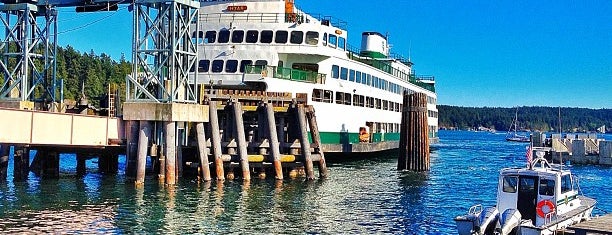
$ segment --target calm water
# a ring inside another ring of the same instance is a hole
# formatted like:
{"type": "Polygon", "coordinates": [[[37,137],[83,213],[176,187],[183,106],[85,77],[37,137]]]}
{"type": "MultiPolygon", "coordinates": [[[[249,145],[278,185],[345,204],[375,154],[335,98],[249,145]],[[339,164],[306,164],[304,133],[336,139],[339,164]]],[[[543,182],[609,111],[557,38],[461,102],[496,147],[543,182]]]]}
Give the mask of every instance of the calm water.
{"type": "MultiPolygon", "coordinates": [[[[184,180],[173,190],[161,187],[152,179],[147,181],[144,189],[137,189],[121,176],[103,176],[94,172],[80,179],[74,176],[74,157],[62,156],[62,175],[60,180],[39,180],[31,174],[28,182],[12,184],[12,168],[9,168],[9,182],[0,186],[0,233],[28,232],[79,233],[211,233],[215,234],[236,233],[362,233],[455,234],[453,217],[464,213],[473,203],[494,204],[497,174],[501,167],[521,166],[525,164],[525,144],[504,142],[504,135],[484,133],[441,131],[441,142],[432,154],[432,171],[426,174],[402,173],[395,171],[397,161],[394,156],[382,156],[378,158],[347,163],[329,164],[330,175],[329,179],[310,182],[299,180],[286,180],[281,183],[270,180],[255,180],[248,185],[238,181],[228,181],[224,183],[197,183],[191,180],[184,180]]],[[[610,199],[612,168],[591,166],[573,166],[572,170],[579,176],[581,188],[586,195],[596,198],[599,203],[597,213],[612,212],[612,203],[610,199]]],[[[88,161],[88,171],[95,171],[95,164],[88,161]]]]}

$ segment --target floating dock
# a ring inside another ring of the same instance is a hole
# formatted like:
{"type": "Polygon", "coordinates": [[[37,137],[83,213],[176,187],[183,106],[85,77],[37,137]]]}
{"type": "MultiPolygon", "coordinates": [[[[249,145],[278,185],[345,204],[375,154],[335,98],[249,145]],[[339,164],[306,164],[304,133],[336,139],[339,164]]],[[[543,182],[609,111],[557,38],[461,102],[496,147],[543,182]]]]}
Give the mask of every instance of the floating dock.
{"type": "Polygon", "coordinates": [[[593,219],[571,226],[570,229],[575,231],[575,235],[599,234],[612,234],[612,214],[608,214],[600,217],[594,217],[593,219]]]}

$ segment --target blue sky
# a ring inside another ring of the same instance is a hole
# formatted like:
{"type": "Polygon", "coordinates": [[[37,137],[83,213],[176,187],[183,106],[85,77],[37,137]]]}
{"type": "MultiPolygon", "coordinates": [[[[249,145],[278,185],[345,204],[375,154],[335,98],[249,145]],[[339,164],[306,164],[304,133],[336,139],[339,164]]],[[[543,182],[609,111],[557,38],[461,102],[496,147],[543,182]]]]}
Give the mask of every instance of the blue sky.
{"type": "MultiPolygon", "coordinates": [[[[417,74],[435,75],[439,104],[482,107],[547,106],[602,108],[612,108],[612,1],[453,1],[437,0],[415,1],[374,1],[352,0],[339,1],[309,0],[296,0],[296,4],[307,12],[333,16],[348,22],[349,44],[359,47],[361,31],[376,31],[389,34],[389,39],[393,52],[411,56],[417,74]]],[[[62,32],[58,40],[61,46],[69,44],[82,52],[93,49],[96,53],[104,52],[118,59],[123,52],[129,58],[131,51],[131,28],[132,16],[124,7],[115,13],[98,13],[74,14],[72,9],[60,9],[58,32],[62,32]]]]}

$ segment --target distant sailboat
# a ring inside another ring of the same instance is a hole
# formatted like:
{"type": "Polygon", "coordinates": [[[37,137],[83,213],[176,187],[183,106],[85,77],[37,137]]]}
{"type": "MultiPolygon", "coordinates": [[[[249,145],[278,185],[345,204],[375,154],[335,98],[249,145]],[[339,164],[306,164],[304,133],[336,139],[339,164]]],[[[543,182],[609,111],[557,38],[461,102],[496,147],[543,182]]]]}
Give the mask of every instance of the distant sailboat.
{"type": "Polygon", "coordinates": [[[515,118],[512,123],[506,135],[506,139],[507,141],[520,142],[530,142],[530,138],[527,136],[518,134],[517,132],[518,126],[518,107],[515,114],[515,118]]]}
{"type": "Polygon", "coordinates": [[[597,129],[600,133],[605,134],[606,132],[606,126],[604,125],[602,126],[597,129]]]}

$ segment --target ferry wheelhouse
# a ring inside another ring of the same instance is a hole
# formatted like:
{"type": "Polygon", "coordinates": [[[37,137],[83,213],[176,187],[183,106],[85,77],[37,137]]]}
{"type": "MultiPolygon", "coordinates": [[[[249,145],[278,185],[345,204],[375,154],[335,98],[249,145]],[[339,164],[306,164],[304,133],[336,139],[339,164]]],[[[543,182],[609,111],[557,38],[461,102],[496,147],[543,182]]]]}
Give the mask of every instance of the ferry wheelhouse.
{"type": "Polygon", "coordinates": [[[470,208],[467,215],[459,216],[455,218],[459,234],[463,235],[482,234],[526,234],[530,235],[553,234],[572,225],[591,218],[591,213],[596,203],[594,199],[580,195],[577,179],[570,171],[559,166],[551,166],[541,155],[526,168],[505,168],[500,171],[496,206],[484,208],[480,205],[476,205],[470,208]]]}
{"type": "Polygon", "coordinates": [[[360,50],[347,45],[346,22],[330,17],[308,14],[297,8],[292,0],[250,0],[246,1],[201,1],[197,31],[192,33],[198,42],[199,63],[198,68],[198,82],[206,85],[211,94],[218,89],[232,89],[273,92],[290,92],[295,96],[301,94],[306,96],[308,104],[315,107],[324,151],[329,152],[363,152],[384,150],[398,147],[403,91],[425,93],[428,98],[429,137],[434,143],[437,139],[438,121],[434,76],[417,76],[412,69],[412,62],[404,58],[392,55],[386,36],[377,32],[362,32],[360,50]],[[360,145],[369,145],[363,149],[360,145]]]}

